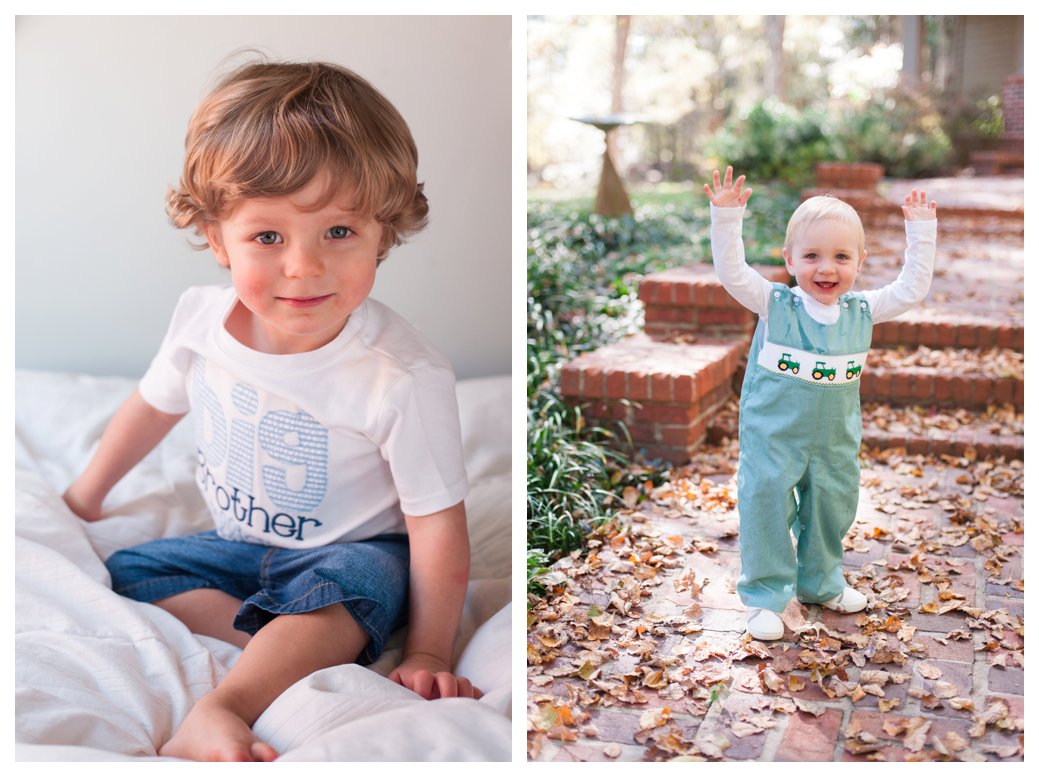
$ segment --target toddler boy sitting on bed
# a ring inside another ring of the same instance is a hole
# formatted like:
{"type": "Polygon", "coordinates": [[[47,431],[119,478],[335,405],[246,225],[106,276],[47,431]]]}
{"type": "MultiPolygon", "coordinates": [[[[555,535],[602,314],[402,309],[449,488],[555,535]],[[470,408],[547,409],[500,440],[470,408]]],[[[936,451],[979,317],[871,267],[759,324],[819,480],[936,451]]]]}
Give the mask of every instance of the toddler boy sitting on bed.
{"type": "Polygon", "coordinates": [[[195,705],[159,754],[197,760],[273,760],[278,754],[250,731],[257,717],[289,686],[316,670],[345,663],[375,661],[394,627],[410,621],[402,661],[389,677],[425,697],[479,697],[480,691],[450,671],[453,643],[467,586],[469,549],[463,500],[468,492],[450,364],[401,318],[369,297],[378,265],[391,248],[426,224],[427,202],[417,178],[417,150],[406,124],[394,107],[367,82],[339,65],[256,63],[232,72],[198,108],[189,125],[183,177],[168,197],[168,213],[177,228],[193,227],[231,274],[231,287],[193,287],[182,295],[161,348],[136,390],[111,420],[89,465],[63,496],[70,509],[87,521],[99,520],[108,491],[191,410],[195,421],[198,484],[216,524],[215,532],[159,540],[118,552],[107,561],[116,593],[161,606],[198,633],[218,637],[244,649],[226,678],[195,705]]]}

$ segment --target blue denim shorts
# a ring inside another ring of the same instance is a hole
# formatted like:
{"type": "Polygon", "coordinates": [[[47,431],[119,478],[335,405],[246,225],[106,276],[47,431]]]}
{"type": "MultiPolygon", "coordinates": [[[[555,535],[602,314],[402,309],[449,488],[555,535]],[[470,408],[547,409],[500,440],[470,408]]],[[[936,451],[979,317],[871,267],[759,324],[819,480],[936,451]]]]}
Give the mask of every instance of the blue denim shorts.
{"type": "Polygon", "coordinates": [[[184,537],[164,538],[116,552],[105,562],[111,574],[114,592],[138,601],[151,602],[193,589],[213,587],[244,601],[234,621],[234,627],[252,635],[277,615],[308,612],[340,601],[371,638],[357,662],[363,665],[377,660],[391,632],[406,621],[409,556],[408,537],[404,534],[383,535],[364,541],[328,545],[310,549],[283,548],[221,539],[214,530],[184,537]]]}

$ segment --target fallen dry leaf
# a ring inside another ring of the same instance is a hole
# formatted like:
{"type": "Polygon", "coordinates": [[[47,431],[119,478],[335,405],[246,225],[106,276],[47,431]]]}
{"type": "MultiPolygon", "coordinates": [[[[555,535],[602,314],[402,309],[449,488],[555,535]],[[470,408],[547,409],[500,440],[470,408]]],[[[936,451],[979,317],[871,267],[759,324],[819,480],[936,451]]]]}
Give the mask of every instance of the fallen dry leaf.
{"type": "Polygon", "coordinates": [[[918,672],[924,677],[930,679],[936,679],[942,676],[943,674],[942,670],[938,667],[927,663],[918,663],[917,668],[918,672]]]}
{"type": "Polygon", "coordinates": [[[909,750],[915,752],[921,751],[926,743],[927,734],[931,726],[931,721],[923,718],[913,718],[907,725],[907,734],[903,741],[904,746],[909,750]]]}
{"type": "Polygon", "coordinates": [[[670,708],[665,707],[660,709],[651,709],[642,713],[639,720],[641,730],[647,730],[659,727],[663,725],[670,719],[670,708]]]}
{"type": "Polygon", "coordinates": [[[938,681],[933,684],[932,689],[934,695],[941,699],[949,699],[957,696],[958,690],[957,686],[951,683],[943,681],[938,681]]]}
{"type": "Polygon", "coordinates": [[[987,727],[1005,719],[1009,713],[1008,709],[1005,703],[997,700],[991,703],[984,711],[975,713],[972,717],[973,724],[969,731],[970,737],[977,738],[982,736],[986,733],[987,727]]]}

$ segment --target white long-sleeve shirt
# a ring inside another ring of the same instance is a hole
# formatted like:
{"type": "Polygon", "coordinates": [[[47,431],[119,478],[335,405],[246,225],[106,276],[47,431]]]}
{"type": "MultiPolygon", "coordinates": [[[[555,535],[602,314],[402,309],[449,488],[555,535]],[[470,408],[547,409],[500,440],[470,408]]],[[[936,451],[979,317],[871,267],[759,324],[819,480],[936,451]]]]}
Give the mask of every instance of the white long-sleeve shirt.
{"type": "MultiPolygon", "coordinates": [[[[742,223],[745,207],[717,208],[711,204],[711,239],[714,266],[720,281],[729,294],[763,320],[767,320],[772,285],[746,263],[742,232],[742,223]]],[[[869,306],[874,324],[893,319],[922,302],[928,293],[932,277],[936,246],[937,220],[906,221],[907,246],[904,265],[897,279],[890,284],[879,289],[861,292],[869,306]]],[[[806,312],[820,324],[833,324],[838,320],[840,304],[824,305],[796,286],[792,291],[802,298],[806,312]]]]}

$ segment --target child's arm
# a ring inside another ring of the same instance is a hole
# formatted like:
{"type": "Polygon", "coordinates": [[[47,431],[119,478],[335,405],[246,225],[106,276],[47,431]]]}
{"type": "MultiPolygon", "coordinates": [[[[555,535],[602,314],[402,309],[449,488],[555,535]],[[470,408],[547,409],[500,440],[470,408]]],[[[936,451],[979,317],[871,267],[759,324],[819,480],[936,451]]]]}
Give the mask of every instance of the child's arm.
{"type": "Polygon", "coordinates": [[[707,183],[703,187],[711,202],[711,236],[713,261],[719,280],[732,297],[759,316],[767,316],[771,285],[746,263],[742,235],[742,220],[745,206],[752,192],[750,188],[742,189],[746,177],[741,175],[733,184],[731,165],[726,169],[723,183],[717,170],[713,174],[714,192],[707,183]]]}
{"type": "Polygon", "coordinates": [[[925,299],[930,287],[935,256],[937,227],[936,202],[927,202],[926,192],[913,190],[910,195],[906,195],[902,209],[906,221],[907,247],[904,266],[897,279],[892,283],[880,289],[862,292],[869,305],[874,324],[893,319],[914,307],[925,299]]]}
{"type": "Polygon", "coordinates": [[[102,436],[97,450],[84,472],[63,494],[63,498],[73,512],[89,522],[102,518],[102,503],[111,488],[157,445],[185,414],[172,415],[162,412],[149,405],[136,389],[113,417],[102,436]]]}
{"type": "Polygon", "coordinates": [[[461,502],[440,512],[420,517],[406,516],[410,548],[409,625],[401,663],[388,677],[428,699],[459,696],[478,699],[482,694],[466,678],[453,675],[451,669],[455,638],[466,594],[469,570],[469,546],[464,503],[461,502]]]}

